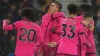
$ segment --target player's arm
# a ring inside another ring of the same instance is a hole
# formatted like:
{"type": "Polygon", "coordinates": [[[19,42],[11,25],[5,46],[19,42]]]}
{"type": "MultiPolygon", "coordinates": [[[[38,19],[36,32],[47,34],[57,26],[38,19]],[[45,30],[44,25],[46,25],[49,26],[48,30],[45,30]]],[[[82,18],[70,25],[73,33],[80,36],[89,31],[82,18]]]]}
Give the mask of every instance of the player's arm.
{"type": "Polygon", "coordinates": [[[93,35],[95,34],[93,34],[95,26],[94,28],[94,21],[92,19],[92,22],[89,27],[88,35],[88,39],[91,38],[89,39],[94,40],[93,35]]]}
{"type": "Polygon", "coordinates": [[[95,47],[94,36],[94,31],[90,29],[88,33],[88,39],[92,45],[94,45],[95,47]],[[93,43],[91,43],[91,42],[92,42],[93,43]]]}
{"type": "Polygon", "coordinates": [[[3,29],[6,30],[13,30],[14,28],[13,24],[8,25],[10,24],[8,24],[10,21],[6,19],[4,20],[3,21],[3,29]]]}
{"type": "Polygon", "coordinates": [[[57,42],[51,42],[47,45],[50,47],[55,47],[59,45],[60,41],[60,40],[57,42]]]}
{"type": "Polygon", "coordinates": [[[90,54],[96,53],[96,50],[94,38],[93,30],[89,30],[88,37],[88,39],[87,39],[91,45],[91,48],[89,49],[87,49],[86,53],[92,53],[90,54]]]}
{"type": "Polygon", "coordinates": [[[82,42],[80,43],[88,47],[89,49],[91,46],[91,45],[87,40],[85,36],[85,32],[81,29],[80,29],[78,34],[79,36],[79,40],[82,42]]]}
{"type": "Polygon", "coordinates": [[[93,31],[95,27],[94,26],[95,22],[94,24],[94,20],[92,20],[92,23],[91,23],[89,28],[91,28],[89,29],[93,31]]]}
{"type": "Polygon", "coordinates": [[[39,49],[38,53],[39,51],[39,53],[43,53],[44,49],[44,38],[43,38],[41,30],[39,26],[37,28],[37,44],[36,44],[39,49]]]}
{"type": "Polygon", "coordinates": [[[66,17],[65,16],[63,12],[57,12],[53,14],[52,13],[51,17],[54,21],[55,20],[57,21],[53,23],[53,25],[52,29],[51,29],[53,33],[60,34],[61,34],[61,30],[62,26],[61,28],[62,24],[62,19],[66,17]]]}
{"type": "Polygon", "coordinates": [[[38,39],[40,42],[41,43],[42,43],[43,45],[44,41],[42,34],[41,28],[38,26],[37,31],[37,35],[38,39]]]}

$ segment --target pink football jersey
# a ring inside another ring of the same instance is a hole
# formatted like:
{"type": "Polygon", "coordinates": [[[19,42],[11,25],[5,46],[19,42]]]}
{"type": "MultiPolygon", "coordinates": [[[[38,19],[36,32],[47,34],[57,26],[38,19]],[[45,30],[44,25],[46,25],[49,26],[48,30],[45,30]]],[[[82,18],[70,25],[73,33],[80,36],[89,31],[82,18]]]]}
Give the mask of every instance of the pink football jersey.
{"type": "MultiPolygon", "coordinates": [[[[96,53],[96,49],[94,39],[94,33],[93,35],[94,31],[95,30],[91,30],[89,29],[88,35],[89,35],[87,39],[89,42],[90,44],[91,42],[92,47],[88,49],[87,47],[86,52],[87,53],[91,53],[92,54],[96,53]]],[[[76,19],[76,20],[80,22],[84,19],[82,15],[81,16],[77,16],[76,19]]],[[[94,20],[91,21],[93,22],[89,25],[92,26],[90,25],[94,26],[94,20]]]]}
{"type": "Polygon", "coordinates": [[[46,45],[48,42],[54,42],[52,41],[56,42],[60,40],[59,39],[61,38],[61,33],[62,23],[62,19],[65,17],[64,13],[60,12],[56,12],[58,13],[51,14],[47,14],[42,17],[42,22],[41,27],[43,35],[45,42],[46,45]],[[55,29],[53,33],[52,31],[52,27],[53,28],[55,29]]]}
{"type": "Polygon", "coordinates": [[[65,17],[64,13],[62,12],[58,12],[54,14],[53,13],[53,18],[54,18],[52,22],[52,28],[56,29],[55,30],[52,34],[52,42],[59,42],[60,38],[61,40],[62,32],[62,24],[63,20],[65,17]]]}
{"type": "Polygon", "coordinates": [[[4,20],[3,23],[3,29],[6,30],[11,30],[15,29],[17,32],[17,38],[16,42],[17,40],[16,44],[15,55],[18,56],[34,56],[35,45],[41,45],[41,42],[43,45],[43,40],[44,42],[42,35],[41,30],[39,26],[33,22],[26,20],[24,20],[18,21],[12,24],[8,25],[8,24],[7,20],[4,20]],[[35,43],[36,41],[37,43],[35,43]],[[37,42],[37,41],[38,41],[39,42],[37,42]]]}
{"type": "Polygon", "coordinates": [[[89,44],[86,39],[84,32],[84,29],[80,27],[82,26],[78,25],[78,23],[76,19],[74,18],[66,18],[68,19],[64,20],[64,22],[62,26],[63,26],[63,35],[60,41],[60,42],[57,53],[60,53],[72,55],[77,55],[77,49],[78,51],[77,47],[78,49],[77,45],[79,44],[78,41],[79,38],[82,43],[81,44],[88,46],[89,46],[89,44]]]}
{"type": "Polygon", "coordinates": [[[81,34],[85,35],[82,37],[82,36],[77,40],[79,40],[78,49],[78,56],[85,56],[86,52],[86,48],[87,49],[91,48],[91,43],[87,40],[88,36],[88,34],[89,30],[88,32],[89,28],[85,26],[85,23],[84,25],[81,21],[78,25],[80,27],[78,27],[82,33],[79,33],[79,35],[83,35],[81,34]],[[84,40],[83,38],[84,36],[84,40]]]}
{"type": "Polygon", "coordinates": [[[77,50],[78,38],[76,37],[77,35],[76,30],[76,26],[77,22],[75,18],[68,18],[64,19],[63,25],[62,23],[63,29],[62,28],[63,32],[63,35],[60,41],[57,53],[60,53],[73,55],[77,55],[77,50]]]}
{"type": "Polygon", "coordinates": [[[44,40],[46,47],[45,45],[46,52],[45,50],[46,54],[45,52],[46,56],[49,56],[49,53],[51,56],[51,53],[56,54],[57,47],[53,48],[48,47],[47,44],[51,42],[55,42],[59,43],[60,38],[61,38],[62,31],[61,27],[62,29],[62,19],[66,17],[65,16],[64,13],[60,12],[57,12],[53,14],[47,14],[42,17],[42,22],[41,27],[44,39],[44,40]]]}
{"type": "MultiPolygon", "coordinates": [[[[96,54],[96,49],[94,39],[94,29],[91,30],[90,28],[88,31],[88,36],[87,41],[88,39],[89,43],[91,43],[92,46],[90,47],[92,48],[86,49],[86,53],[89,54],[89,53],[92,54],[96,54]]],[[[92,25],[91,23],[90,27],[93,26],[94,26],[94,21],[92,21],[92,25]]]]}
{"type": "Polygon", "coordinates": [[[43,16],[42,19],[41,28],[44,39],[46,45],[49,41],[50,42],[49,38],[51,37],[51,31],[47,29],[50,29],[49,25],[51,25],[51,14],[47,14],[43,16]]]}
{"type": "Polygon", "coordinates": [[[82,20],[84,19],[82,15],[79,16],[77,16],[76,19],[78,22],[84,21],[82,20]]]}

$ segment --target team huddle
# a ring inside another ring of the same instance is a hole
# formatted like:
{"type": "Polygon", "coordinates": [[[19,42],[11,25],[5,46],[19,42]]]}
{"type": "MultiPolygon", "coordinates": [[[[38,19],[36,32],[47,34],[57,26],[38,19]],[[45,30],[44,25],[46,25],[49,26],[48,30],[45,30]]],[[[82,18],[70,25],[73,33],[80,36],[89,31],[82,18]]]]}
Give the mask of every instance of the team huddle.
{"type": "Polygon", "coordinates": [[[63,12],[61,12],[62,6],[60,3],[55,1],[56,2],[53,2],[49,5],[47,7],[45,11],[46,11],[46,13],[42,18],[42,22],[40,26],[35,23],[36,19],[35,18],[35,11],[31,8],[25,8],[21,10],[20,14],[22,18],[22,20],[20,21],[18,21],[12,24],[9,24],[10,21],[6,19],[3,20],[3,29],[6,30],[16,30],[17,34],[16,47],[15,52],[15,56],[96,56],[96,51],[95,47],[93,31],[94,31],[94,25],[93,16],[91,10],[91,6],[87,5],[82,5],[78,7],[77,5],[72,3],[73,4],[68,4],[67,8],[69,16],[67,18],[63,12]]]}

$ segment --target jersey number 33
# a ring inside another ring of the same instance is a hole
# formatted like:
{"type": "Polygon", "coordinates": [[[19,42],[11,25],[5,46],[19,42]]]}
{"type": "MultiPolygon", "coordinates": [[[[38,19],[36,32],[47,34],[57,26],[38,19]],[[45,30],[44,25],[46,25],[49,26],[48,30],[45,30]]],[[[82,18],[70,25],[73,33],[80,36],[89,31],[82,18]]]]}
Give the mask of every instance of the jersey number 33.
{"type": "Polygon", "coordinates": [[[76,27],[71,25],[67,26],[67,24],[62,24],[63,28],[63,34],[62,35],[63,37],[68,36],[68,38],[74,38],[75,34],[74,31],[76,27]],[[71,31],[72,35],[67,34],[67,32],[66,27],[70,27],[71,28],[70,33],[71,31]]]}

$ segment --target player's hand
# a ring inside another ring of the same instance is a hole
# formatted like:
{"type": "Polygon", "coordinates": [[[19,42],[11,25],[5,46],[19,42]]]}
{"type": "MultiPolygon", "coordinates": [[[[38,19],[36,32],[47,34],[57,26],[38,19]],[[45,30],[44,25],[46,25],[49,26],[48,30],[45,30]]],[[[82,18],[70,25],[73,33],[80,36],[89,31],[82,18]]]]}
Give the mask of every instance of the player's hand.
{"type": "Polygon", "coordinates": [[[51,42],[47,44],[49,45],[48,46],[53,48],[54,47],[58,46],[57,45],[57,43],[55,42],[51,42]]]}
{"type": "Polygon", "coordinates": [[[6,19],[4,19],[3,22],[6,21],[8,23],[10,23],[10,20],[6,19]]]}
{"type": "Polygon", "coordinates": [[[90,28],[90,30],[94,30],[94,25],[91,25],[90,28]]]}

